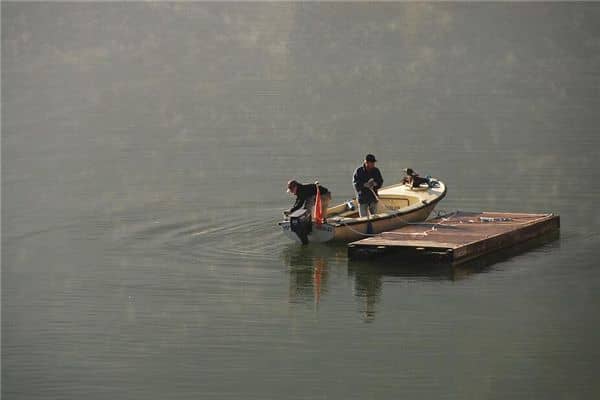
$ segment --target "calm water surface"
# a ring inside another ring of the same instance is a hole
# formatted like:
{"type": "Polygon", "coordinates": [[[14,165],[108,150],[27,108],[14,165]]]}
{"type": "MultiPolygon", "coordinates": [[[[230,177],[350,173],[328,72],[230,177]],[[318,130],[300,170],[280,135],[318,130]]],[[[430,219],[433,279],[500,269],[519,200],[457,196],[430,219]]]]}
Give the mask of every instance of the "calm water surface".
{"type": "Polygon", "coordinates": [[[596,4],[482,4],[112,3],[2,3],[2,399],[296,399],[305,398],[592,399],[600,395],[597,367],[600,362],[600,215],[599,211],[600,7],[596,4]],[[301,246],[285,241],[276,224],[282,210],[292,202],[283,189],[286,179],[320,180],[340,202],[352,196],[351,173],[368,151],[376,154],[386,182],[399,181],[404,166],[443,179],[450,191],[438,209],[554,212],[561,215],[561,239],[489,265],[451,270],[348,262],[344,246],[301,246]]]}

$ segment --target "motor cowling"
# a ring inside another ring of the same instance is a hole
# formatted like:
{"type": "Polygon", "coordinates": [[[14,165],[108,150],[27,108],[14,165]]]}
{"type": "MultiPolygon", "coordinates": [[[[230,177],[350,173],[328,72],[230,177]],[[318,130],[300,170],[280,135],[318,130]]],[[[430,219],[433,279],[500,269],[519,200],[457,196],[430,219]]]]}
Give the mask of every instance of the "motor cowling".
{"type": "Polygon", "coordinates": [[[289,215],[290,224],[290,228],[300,239],[303,244],[308,244],[308,236],[312,231],[312,224],[310,212],[306,209],[302,208],[295,211],[289,215]]]}

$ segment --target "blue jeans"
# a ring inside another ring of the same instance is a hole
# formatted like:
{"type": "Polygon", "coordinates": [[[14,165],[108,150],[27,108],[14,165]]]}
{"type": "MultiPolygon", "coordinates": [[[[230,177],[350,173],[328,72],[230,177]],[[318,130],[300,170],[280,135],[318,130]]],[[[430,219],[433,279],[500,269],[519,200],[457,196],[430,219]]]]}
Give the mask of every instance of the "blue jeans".
{"type": "Polygon", "coordinates": [[[378,213],[377,212],[377,202],[373,202],[371,203],[363,204],[359,204],[359,215],[360,217],[364,217],[378,213]]]}

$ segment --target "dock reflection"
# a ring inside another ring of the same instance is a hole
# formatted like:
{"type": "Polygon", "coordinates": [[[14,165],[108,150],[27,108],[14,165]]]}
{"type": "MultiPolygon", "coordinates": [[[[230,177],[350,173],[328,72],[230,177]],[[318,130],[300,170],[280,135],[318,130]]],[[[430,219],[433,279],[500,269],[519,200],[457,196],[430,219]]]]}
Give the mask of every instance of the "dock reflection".
{"type": "Polygon", "coordinates": [[[476,274],[492,272],[494,264],[505,261],[533,249],[554,249],[560,246],[559,231],[555,231],[534,239],[501,251],[496,252],[491,254],[460,265],[454,266],[447,264],[421,264],[392,257],[366,261],[358,261],[348,260],[348,275],[353,277],[355,285],[355,295],[362,300],[361,316],[366,323],[374,319],[376,312],[376,306],[382,295],[384,278],[388,277],[405,278],[412,281],[436,281],[443,280],[456,281],[467,279],[476,274]]]}

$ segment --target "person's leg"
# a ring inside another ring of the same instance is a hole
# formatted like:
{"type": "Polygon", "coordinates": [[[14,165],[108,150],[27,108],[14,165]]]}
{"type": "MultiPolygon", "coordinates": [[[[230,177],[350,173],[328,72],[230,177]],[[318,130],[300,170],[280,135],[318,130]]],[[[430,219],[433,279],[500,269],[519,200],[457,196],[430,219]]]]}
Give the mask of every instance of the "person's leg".
{"type": "Polygon", "coordinates": [[[377,202],[372,202],[374,203],[369,203],[369,210],[371,215],[377,214],[377,202]]]}
{"type": "Polygon", "coordinates": [[[359,216],[362,217],[366,217],[370,214],[368,213],[369,205],[367,204],[359,204],[359,216]]]}
{"type": "Polygon", "coordinates": [[[309,198],[306,201],[304,206],[306,210],[308,210],[309,213],[312,217],[316,198],[317,197],[313,196],[309,198]]]}
{"type": "Polygon", "coordinates": [[[326,220],[327,216],[327,210],[329,206],[329,203],[331,199],[331,193],[327,193],[327,194],[323,196],[321,200],[321,204],[322,208],[321,209],[322,213],[322,217],[324,221],[326,220]]]}

